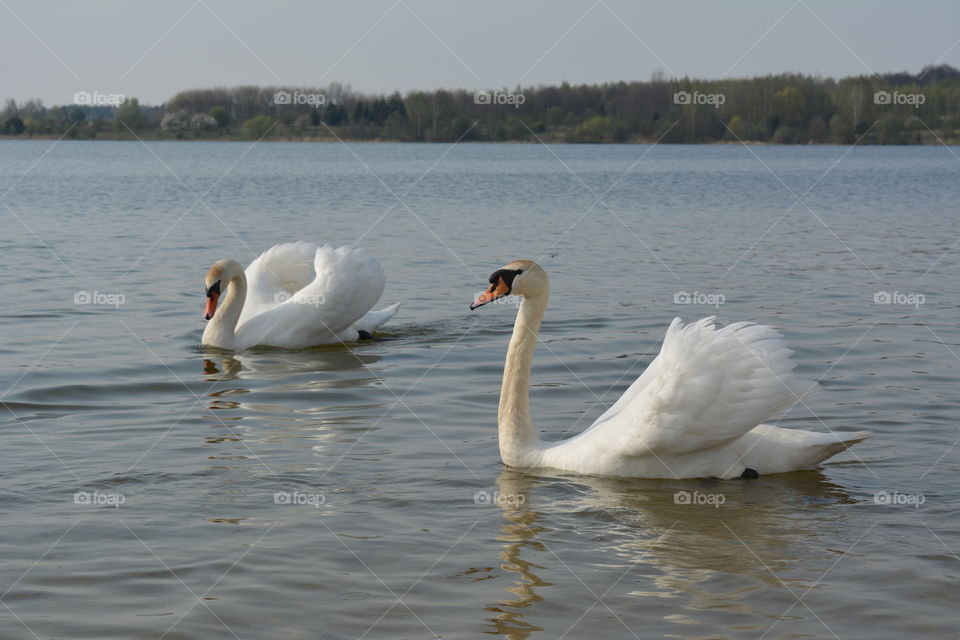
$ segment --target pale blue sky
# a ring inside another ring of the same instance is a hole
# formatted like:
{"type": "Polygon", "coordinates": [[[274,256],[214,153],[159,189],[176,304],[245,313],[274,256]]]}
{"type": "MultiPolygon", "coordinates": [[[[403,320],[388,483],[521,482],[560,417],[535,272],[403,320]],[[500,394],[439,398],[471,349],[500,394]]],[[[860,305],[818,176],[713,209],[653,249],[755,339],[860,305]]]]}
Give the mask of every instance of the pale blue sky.
{"type": "Polygon", "coordinates": [[[403,0],[325,1],[167,0],[160,2],[121,0],[0,0],[0,98],[41,98],[47,105],[69,103],[77,90],[138,96],[142,103],[159,104],[183,88],[243,85],[316,85],[337,81],[367,92],[441,88],[490,88],[520,84],[591,83],[622,80],[648,80],[654,72],[712,78],[796,71],[832,76],[918,69],[937,60],[960,68],[960,3],[953,0],[878,1],[762,0],[645,2],[617,0],[491,0],[475,1],[403,0]]]}

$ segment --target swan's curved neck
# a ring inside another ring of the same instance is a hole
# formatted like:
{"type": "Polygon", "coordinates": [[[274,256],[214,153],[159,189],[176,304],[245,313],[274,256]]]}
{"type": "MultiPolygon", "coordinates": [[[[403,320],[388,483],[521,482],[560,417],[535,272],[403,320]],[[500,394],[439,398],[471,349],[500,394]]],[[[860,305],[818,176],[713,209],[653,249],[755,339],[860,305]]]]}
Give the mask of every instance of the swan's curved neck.
{"type": "Polygon", "coordinates": [[[498,435],[501,458],[508,466],[533,466],[529,458],[539,443],[530,419],[528,397],[531,367],[539,330],[548,302],[548,293],[524,299],[520,306],[507,352],[500,398],[498,418],[498,435]]]}
{"type": "Polygon", "coordinates": [[[233,349],[236,326],[243,308],[247,290],[247,283],[245,275],[242,271],[229,282],[226,294],[222,303],[215,312],[214,316],[208,323],[203,333],[202,344],[225,349],[233,349]]]}

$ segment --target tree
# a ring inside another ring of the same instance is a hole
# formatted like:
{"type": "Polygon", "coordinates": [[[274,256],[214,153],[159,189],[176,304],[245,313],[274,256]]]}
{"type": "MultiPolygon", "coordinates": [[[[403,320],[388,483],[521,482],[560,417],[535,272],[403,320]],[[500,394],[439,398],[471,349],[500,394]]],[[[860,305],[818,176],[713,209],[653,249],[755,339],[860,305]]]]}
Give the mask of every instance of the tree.
{"type": "Polygon", "coordinates": [[[244,137],[253,140],[259,140],[265,137],[273,129],[275,122],[271,116],[261,115],[249,119],[242,124],[241,131],[244,137]]]}
{"type": "Polygon", "coordinates": [[[222,128],[227,126],[230,121],[229,115],[225,108],[221,106],[214,106],[206,113],[210,116],[213,117],[217,124],[217,126],[222,128]]]}
{"type": "Polygon", "coordinates": [[[345,110],[342,106],[334,104],[328,104],[325,108],[323,118],[323,122],[332,127],[334,126],[338,126],[346,122],[347,118],[347,114],[345,110]]]}
{"type": "Polygon", "coordinates": [[[124,131],[128,130],[137,131],[143,126],[144,118],[137,98],[126,98],[122,104],[117,107],[114,119],[114,128],[118,131],[124,131]]]}
{"type": "Polygon", "coordinates": [[[10,135],[20,135],[24,131],[26,127],[23,121],[18,116],[14,116],[6,120],[3,130],[4,133],[10,135]]]}

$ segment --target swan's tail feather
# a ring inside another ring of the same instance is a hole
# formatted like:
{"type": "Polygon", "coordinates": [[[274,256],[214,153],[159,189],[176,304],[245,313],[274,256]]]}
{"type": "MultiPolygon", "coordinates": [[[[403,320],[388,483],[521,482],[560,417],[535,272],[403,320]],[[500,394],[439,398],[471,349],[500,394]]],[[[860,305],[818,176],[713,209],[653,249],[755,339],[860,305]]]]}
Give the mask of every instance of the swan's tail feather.
{"type": "Polygon", "coordinates": [[[847,433],[820,434],[824,439],[824,441],[810,446],[808,450],[810,458],[804,468],[812,467],[826,460],[856,444],[861,442],[871,437],[874,433],[867,431],[857,431],[859,432],[847,433]]]}
{"type": "Polygon", "coordinates": [[[356,328],[360,331],[370,332],[386,323],[396,315],[403,301],[399,301],[378,311],[370,311],[364,315],[361,319],[356,322],[356,328]]]}

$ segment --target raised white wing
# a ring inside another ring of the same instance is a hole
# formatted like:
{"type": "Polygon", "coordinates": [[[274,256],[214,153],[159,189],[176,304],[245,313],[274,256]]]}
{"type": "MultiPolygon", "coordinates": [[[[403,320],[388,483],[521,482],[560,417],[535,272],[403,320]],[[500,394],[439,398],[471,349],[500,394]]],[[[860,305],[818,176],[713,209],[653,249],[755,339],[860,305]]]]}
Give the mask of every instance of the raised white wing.
{"type": "Polygon", "coordinates": [[[238,322],[240,326],[249,319],[281,304],[294,293],[302,289],[316,279],[315,258],[320,245],[316,243],[306,242],[296,242],[276,245],[263,253],[246,268],[245,273],[247,280],[247,297],[238,322]]]}
{"type": "Polygon", "coordinates": [[[768,326],[742,322],[717,329],[713,316],[684,326],[679,318],[674,319],[667,332],[659,355],[618,401],[585,432],[567,442],[590,440],[604,448],[608,446],[626,456],[682,454],[712,448],[740,437],[764,421],[773,418],[818,386],[816,382],[800,380],[793,371],[796,365],[780,334],[768,326]]]}
{"type": "MultiPolygon", "coordinates": [[[[384,272],[378,260],[363,250],[346,246],[335,249],[327,245],[316,249],[313,264],[315,277],[311,282],[292,293],[281,303],[248,319],[237,327],[237,342],[243,346],[263,345],[282,346],[296,348],[335,342],[341,333],[349,329],[372,308],[382,294],[385,284],[384,272]]],[[[291,268],[290,275],[295,275],[295,270],[291,268]]]]}

